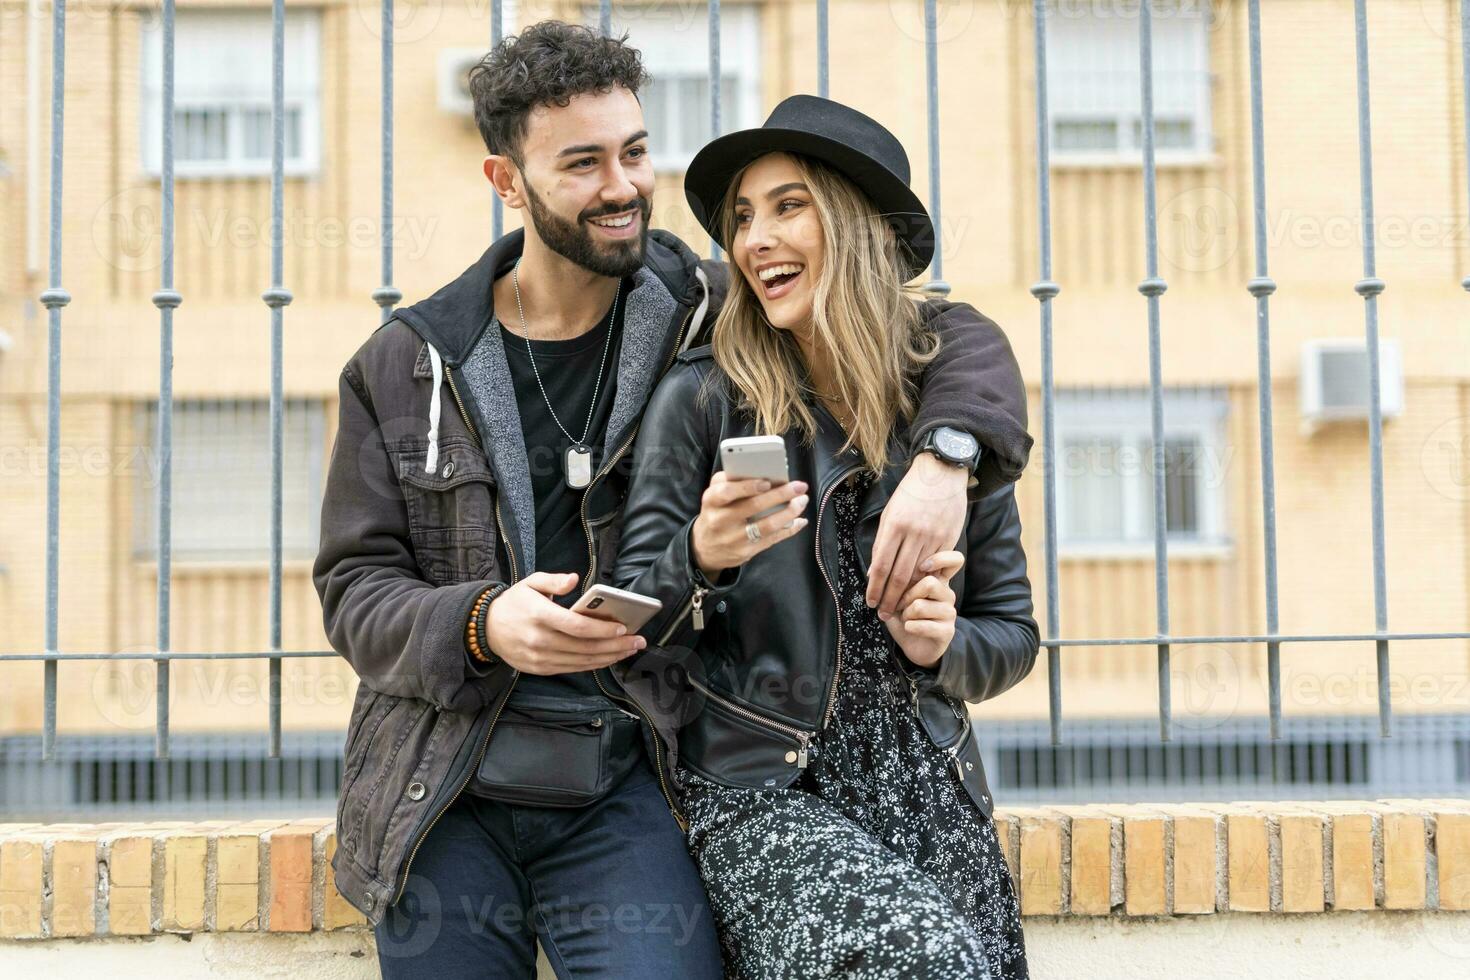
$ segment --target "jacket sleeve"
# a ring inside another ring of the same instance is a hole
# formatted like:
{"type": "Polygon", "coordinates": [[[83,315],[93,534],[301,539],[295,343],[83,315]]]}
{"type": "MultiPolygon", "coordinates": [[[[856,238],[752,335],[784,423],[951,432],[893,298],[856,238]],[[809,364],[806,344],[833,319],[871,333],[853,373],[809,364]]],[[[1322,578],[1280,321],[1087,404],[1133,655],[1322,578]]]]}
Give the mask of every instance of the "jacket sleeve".
{"type": "Polygon", "coordinates": [[[500,663],[481,670],[470,668],[465,638],[470,610],[480,593],[498,582],[472,581],[439,587],[424,580],[413,555],[405,503],[367,390],[348,364],[339,381],[339,426],[330,460],[322,505],[320,547],[313,566],[313,581],[322,603],[325,629],[332,647],[350,663],[362,682],[381,693],[430,701],[441,710],[475,711],[493,699],[493,693],[510,681],[510,666],[500,663]]]}
{"type": "Polygon", "coordinates": [[[1032,595],[1021,538],[1021,526],[1013,485],[1004,486],[971,506],[972,511],[966,534],[967,561],[964,570],[963,594],[957,597],[957,614],[954,639],[938,664],[937,685],[952,695],[971,703],[995,697],[1021,681],[1033,668],[1039,647],[1039,630],[1033,615],[1032,595]]]}
{"type": "Polygon", "coordinates": [[[921,375],[918,408],[910,428],[910,458],[918,452],[927,432],[942,425],[970,432],[981,444],[981,458],[969,488],[969,500],[976,501],[1018,478],[1025,467],[1033,439],[1027,431],[1027,399],[1024,381],[1006,335],[996,323],[968,304],[931,300],[922,305],[925,318],[940,337],[940,350],[921,375]]]}
{"type": "Polygon", "coordinates": [[[693,647],[699,638],[689,609],[697,588],[704,590],[701,601],[714,601],[734,587],[739,579],[740,569],[728,570],[711,583],[695,565],[692,554],[692,529],[713,471],[719,430],[709,406],[718,396],[710,392],[708,403],[699,396],[705,374],[695,363],[676,362],[656,388],[644,416],[635,448],[614,580],[617,587],[659,599],[664,607],[640,631],[651,645],[693,647]]]}

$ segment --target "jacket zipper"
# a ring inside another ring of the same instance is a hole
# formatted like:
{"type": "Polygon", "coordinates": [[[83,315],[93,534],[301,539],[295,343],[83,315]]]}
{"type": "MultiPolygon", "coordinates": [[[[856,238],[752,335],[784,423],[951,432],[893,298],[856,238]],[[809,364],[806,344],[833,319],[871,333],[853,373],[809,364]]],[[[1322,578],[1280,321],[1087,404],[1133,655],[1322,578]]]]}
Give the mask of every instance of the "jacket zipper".
{"type": "Polygon", "coordinates": [[[454,802],[467,784],[471,776],[477,769],[485,751],[492,732],[501,714],[519,675],[519,671],[513,671],[510,684],[487,728],[476,753],[475,759],[469,764],[454,794],[434,816],[417,838],[413,848],[404,863],[399,886],[390,905],[396,904],[404,890],[412,861],[423,841],[442,815],[454,802]]]}
{"type": "Polygon", "coordinates": [[[649,727],[655,745],[654,764],[660,788],[671,811],[682,831],[687,833],[689,825],[688,819],[675,803],[666,783],[662,760],[663,752],[663,742],[651,720],[639,705],[632,698],[623,698],[612,694],[602,682],[600,671],[608,668],[602,668],[593,671],[593,677],[602,693],[612,701],[621,701],[633,706],[649,727]]]}
{"type": "MultiPolygon", "coordinates": [[[[651,719],[634,699],[614,696],[603,683],[599,672],[608,668],[593,670],[593,678],[604,695],[613,701],[621,701],[632,706],[647,724],[652,735],[655,749],[654,765],[660,788],[671,811],[682,831],[687,832],[689,824],[687,818],[676,804],[668,788],[663,767],[663,742],[651,719]]],[[[641,427],[641,417],[623,443],[607,461],[586,488],[579,510],[581,520],[587,540],[589,559],[589,570],[582,584],[582,593],[595,581],[597,561],[596,547],[586,510],[587,502],[594,485],[606,476],[633,444],[641,427]]],[[[672,345],[668,356],[654,383],[661,379],[672,363],[680,347],[680,341],[694,313],[691,309],[672,345]]]]}
{"type": "Polygon", "coordinates": [[[835,667],[826,706],[820,726],[825,729],[834,710],[838,684],[843,663],[844,635],[840,600],[822,561],[820,542],[820,531],[826,503],[833,493],[858,467],[852,465],[836,479],[824,494],[819,505],[813,537],[816,561],[819,569],[831,593],[837,615],[837,630],[838,634],[835,667]]]}
{"type": "MultiPolygon", "coordinates": [[[[641,420],[634,427],[628,437],[609,459],[591,481],[585,491],[579,510],[579,514],[587,539],[589,558],[589,570],[582,584],[583,592],[596,580],[597,560],[595,544],[586,510],[587,501],[594,485],[606,476],[633,444],[641,427],[641,420]]],[[[679,349],[678,337],[682,337],[694,313],[692,308],[683,324],[658,377],[654,379],[655,386],[670,367],[679,349]]]]}
{"type": "Polygon", "coordinates": [[[686,615],[693,614],[693,625],[696,630],[702,630],[704,626],[702,603],[704,596],[711,590],[707,587],[696,585],[689,599],[684,603],[676,617],[672,620],[657,642],[661,646],[666,644],[686,615]]]}
{"type": "Polygon", "coordinates": [[[962,762],[958,756],[961,749],[973,735],[973,729],[968,719],[966,719],[961,734],[950,747],[945,750],[953,767],[956,779],[963,783],[964,777],[962,766],[962,762]]]}
{"type": "MultiPolygon", "coordinates": [[[[418,836],[403,866],[399,885],[390,906],[396,904],[405,889],[411,863],[422,843],[442,815],[456,800],[477,768],[488,745],[489,739],[519,677],[519,671],[513,670],[510,683],[487,727],[473,760],[468,766],[454,793],[433,817],[418,836]]],[[[519,580],[518,563],[511,541],[506,537],[500,509],[500,495],[497,488],[495,496],[495,509],[497,526],[511,565],[511,584],[519,580]]],[[[467,430],[475,435],[478,443],[479,437],[469,418],[454,382],[452,372],[446,371],[445,375],[467,430]]],[[[484,452],[483,442],[480,442],[481,453],[484,452]]]]}
{"type": "Polygon", "coordinates": [[[718,693],[707,685],[691,676],[689,682],[711,699],[724,705],[730,710],[763,726],[788,734],[798,741],[797,767],[802,769],[807,768],[809,743],[816,733],[803,730],[768,718],[753,711],[718,693]]]}
{"type": "MultiPolygon", "coordinates": [[[[959,752],[973,734],[970,721],[953,702],[945,698],[945,702],[961,721],[964,726],[959,736],[948,748],[942,750],[948,757],[949,764],[953,767],[956,778],[963,783],[964,777],[959,752]]],[[[910,704],[916,719],[922,721],[918,704],[918,680],[916,676],[907,675],[910,704]]]]}

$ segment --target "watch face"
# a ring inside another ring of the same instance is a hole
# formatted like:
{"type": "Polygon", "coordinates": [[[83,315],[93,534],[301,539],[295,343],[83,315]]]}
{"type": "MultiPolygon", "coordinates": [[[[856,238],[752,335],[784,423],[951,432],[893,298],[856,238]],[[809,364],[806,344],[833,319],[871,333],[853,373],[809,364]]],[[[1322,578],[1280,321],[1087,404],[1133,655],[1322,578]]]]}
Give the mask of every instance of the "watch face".
{"type": "Polygon", "coordinates": [[[967,461],[973,456],[977,447],[975,438],[966,432],[946,427],[941,427],[936,430],[935,441],[935,447],[945,456],[958,461],[967,461]]]}

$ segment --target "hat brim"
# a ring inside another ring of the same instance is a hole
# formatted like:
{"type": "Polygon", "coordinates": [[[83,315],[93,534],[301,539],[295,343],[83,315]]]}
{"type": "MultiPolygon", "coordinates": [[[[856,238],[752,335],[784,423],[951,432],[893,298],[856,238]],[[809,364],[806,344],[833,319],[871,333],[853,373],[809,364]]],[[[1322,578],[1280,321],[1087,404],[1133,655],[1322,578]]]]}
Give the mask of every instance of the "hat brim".
{"type": "Polygon", "coordinates": [[[880,215],[893,227],[907,259],[904,282],[908,282],[927,268],[936,250],[935,230],[926,208],[912,190],[891,171],[844,143],[806,131],[772,127],[762,127],[733,132],[714,139],[697,152],[686,171],[684,184],[686,197],[697,221],[727,251],[730,243],[721,237],[718,211],[734,175],[752,161],[770,152],[791,152],[813,157],[829,164],[849,178],[872,200],[880,215]]]}

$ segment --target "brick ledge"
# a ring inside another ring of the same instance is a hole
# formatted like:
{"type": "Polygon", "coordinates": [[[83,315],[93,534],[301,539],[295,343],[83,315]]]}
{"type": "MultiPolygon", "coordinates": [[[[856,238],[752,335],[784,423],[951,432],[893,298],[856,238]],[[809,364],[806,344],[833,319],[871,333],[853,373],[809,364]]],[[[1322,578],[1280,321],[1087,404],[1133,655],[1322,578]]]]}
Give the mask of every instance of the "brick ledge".
{"type": "MultiPolygon", "coordinates": [[[[1345,910],[1470,910],[1470,799],[1385,799],[1373,801],[1247,801],[1224,803],[1001,807],[994,814],[1012,876],[1019,881],[1023,914],[1030,916],[1168,916],[1223,912],[1318,913],[1345,910]]],[[[333,818],[185,822],[0,824],[0,938],[30,939],[202,932],[303,932],[366,928],[363,916],[336,891],[329,864],[336,845],[333,818]]]]}

